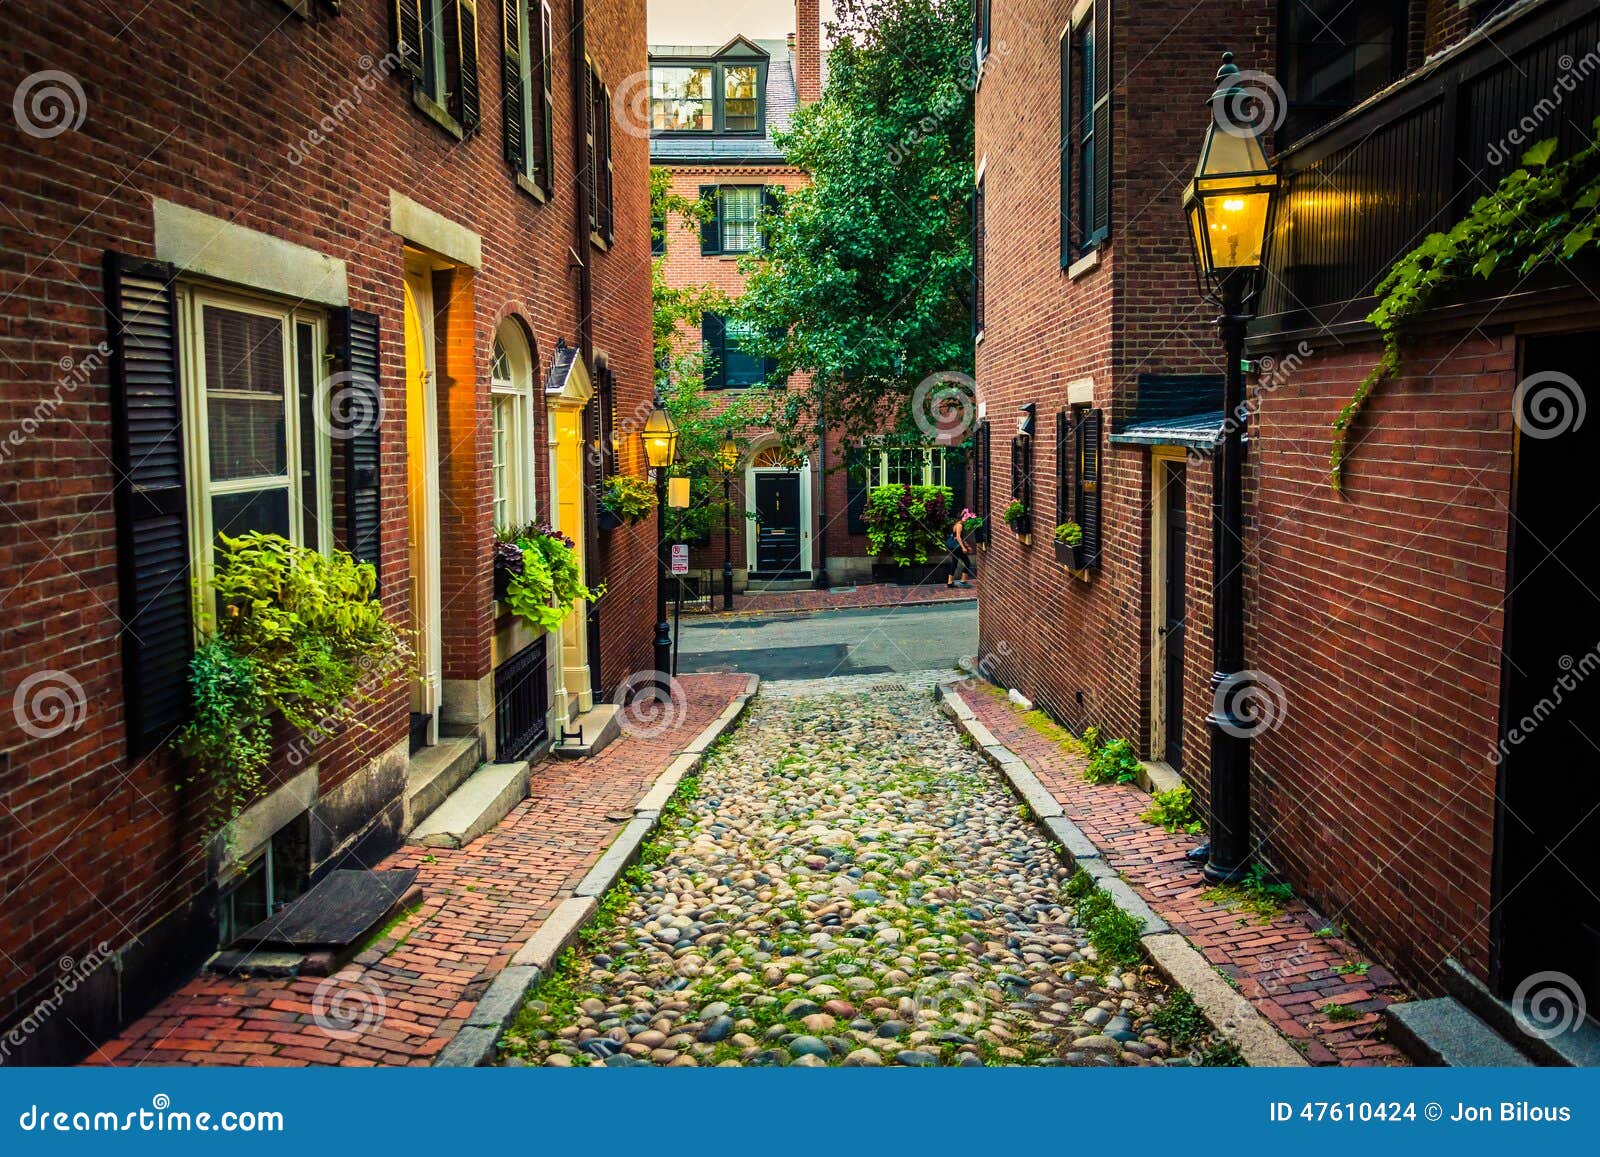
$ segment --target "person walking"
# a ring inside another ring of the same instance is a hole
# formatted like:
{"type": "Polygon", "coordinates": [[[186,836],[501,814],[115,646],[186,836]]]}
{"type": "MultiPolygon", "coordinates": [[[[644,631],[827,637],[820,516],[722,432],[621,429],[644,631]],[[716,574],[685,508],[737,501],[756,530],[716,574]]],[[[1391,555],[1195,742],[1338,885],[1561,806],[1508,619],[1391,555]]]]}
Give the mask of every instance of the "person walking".
{"type": "Polygon", "coordinates": [[[950,556],[950,568],[946,582],[947,588],[957,587],[970,588],[970,583],[958,577],[963,569],[968,577],[977,577],[964,535],[966,522],[974,516],[969,509],[964,508],[947,535],[945,544],[950,556]]]}

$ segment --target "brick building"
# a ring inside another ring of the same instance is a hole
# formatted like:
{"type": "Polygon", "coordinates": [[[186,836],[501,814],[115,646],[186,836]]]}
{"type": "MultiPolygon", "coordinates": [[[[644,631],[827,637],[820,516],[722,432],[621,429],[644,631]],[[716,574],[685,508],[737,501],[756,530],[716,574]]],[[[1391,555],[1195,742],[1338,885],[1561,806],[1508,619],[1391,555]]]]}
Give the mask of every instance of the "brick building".
{"type": "Polygon", "coordinates": [[[96,6],[71,0],[50,12],[13,12],[0,63],[14,115],[1,124],[0,347],[9,370],[0,408],[4,693],[13,710],[0,719],[0,956],[0,1021],[8,1062],[72,1059],[197,966],[251,915],[271,911],[337,867],[370,864],[416,823],[426,799],[482,762],[521,758],[649,661],[655,556],[648,526],[598,532],[594,492],[605,471],[644,472],[642,448],[601,416],[649,408],[648,151],[642,139],[612,130],[611,92],[645,67],[644,0],[525,0],[489,7],[466,0],[258,0],[222,6],[157,2],[114,26],[96,6]],[[266,796],[208,843],[197,798],[166,742],[187,717],[193,588],[211,568],[211,533],[268,529],[306,546],[344,549],[375,566],[385,612],[409,632],[417,659],[352,729],[314,745],[280,734],[266,796]],[[576,540],[588,583],[607,582],[607,596],[547,637],[498,611],[489,550],[495,527],[548,520],[576,540]]]}
{"type": "Polygon", "coordinates": [[[1600,1007],[1600,872],[1594,776],[1540,773],[1594,763],[1578,726],[1595,690],[1563,686],[1563,671],[1592,669],[1600,615],[1569,538],[1593,505],[1579,479],[1593,425],[1531,435],[1519,381],[1592,397],[1599,309],[1581,277],[1566,269],[1494,280],[1429,316],[1411,338],[1398,379],[1385,385],[1354,429],[1342,493],[1329,484],[1332,423],[1381,352],[1367,315],[1382,274],[1430,231],[1447,228],[1544,136],[1572,153],[1600,108],[1600,20],[1591,4],[1544,0],[1507,4],[1403,3],[1186,5],[998,1],[976,40],[1007,44],[985,64],[976,99],[982,281],[977,368],[986,466],[976,488],[997,517],[981,601],[981,648],[992,672],[1070,724],[1130,739],[1147,762],[1169,764],[1204,799],[1208,785],[1212,454],[1221,427],[1221,344],[1194,282],[1179,199],[1197,158],[1219,53],[1230,49],[1262,95],[1284,191],[1267,278],[1251,333],[1245,536],[1247,660],[1272,703],[1273,723],[1255,733],[1250,797],[1261,858],[1423,991],[1449,989],[1486,1007],[1543,971],[1559,972],[1600,1007]],[[1015,492],[1033,512],[1031,541],[997,521],[1015,492]],[[1082,547],[1054,546],[1050,529],[1069,520],[1082,524],[1082,547]]]}
{"type": "MultiPolygon", "coordinates": [[[[711,285],[736,298],[745,285],[738,260],[760,246],[759,215],[779,208],[782,192],[804,187],[808,174],[787,163],[773,136],[787,128],[794,108],[821,98],[825,69],[818,0],[795,0],[795,30],[786,41],[750,39],[736,35],[721,45],[652,45],[651,159],[669,171],[674,194],[713,203],[716,213],[703,224],[678,218],[665,223],[665,241],[657,245],[668,285],[711,285]]],[[[735,588],[850,584],[875,574],[861,511],[869,488],[888,482],[946,482],[964,488],[961,462],[946,464],[941,450],[866,450],[832,429],[797,462],[770,428],[739,431],[748,448],[732,479],[732,552],[735,588]]],[[[684,333],[684,341],[700,341],[708,353],[707,388],[718,392],[766,383],[776,389],[809,385],[804,373],[775,383],[771,365],[740,350],[736,322],[706,313],[699,333],[684,333]]],[[[721,522],[706,542],[692,545],[690,562],[702,582],[719,591],[724,558],[721,522]]]]}

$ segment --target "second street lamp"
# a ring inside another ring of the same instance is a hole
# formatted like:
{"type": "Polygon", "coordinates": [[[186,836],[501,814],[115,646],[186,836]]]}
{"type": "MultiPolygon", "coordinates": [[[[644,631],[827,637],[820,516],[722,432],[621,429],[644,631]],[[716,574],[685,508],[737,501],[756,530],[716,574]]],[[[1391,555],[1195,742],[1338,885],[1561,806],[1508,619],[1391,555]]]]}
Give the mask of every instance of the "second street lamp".
{"type": "Polygon", "coordinates": [[[716,457],[723,476],[724,490],[724,553],[723,576],[723,604],[725,610],[733,610],[733,576],[734,570],[731,554],[731,479],[740,457],[739,447],[729,429],[718,448],[716,457]]]}
{"type": "Polygon", "coordinates": [[[676,427],[658,395],[654,401],[654,407],[640,433],[648,464],[655,472],[658,515],[657,574],[657,619],[653,644],[655,670],[658,676],[658,690],[664,696],[670,696],[671,648],[671,634],[667,614],[667,592],[670,564],[666,527],[667,493],[667,470],[675,462],[678,433],[676,427]]]}
{"type": "Polygon", "coordinates": [[[1258,135],[1243,114],[1247,95],[1234,79],[1239,74],[1231,53],[1225,53],[1210,102],[1212,113],[1195,173],[1182,198],[1203,295],[1221,308],[1217,323],[1225,352],[1222,434],[1218,446],[1212,493],[1213,557],[1213,703],[1207,721],[1211,733],[1209,842],[1204,875],[1213,882],[1232,882],[1244,877],[1250,858],[1250,737],[1257,721],[1240,711],[1242,685],[1251,678],[1244,665],[1243,448],[1244,389],[1242,359],[1247,325],[1253,313],[1265,269],[1278,177],[1267,162],[1258,135]]]}

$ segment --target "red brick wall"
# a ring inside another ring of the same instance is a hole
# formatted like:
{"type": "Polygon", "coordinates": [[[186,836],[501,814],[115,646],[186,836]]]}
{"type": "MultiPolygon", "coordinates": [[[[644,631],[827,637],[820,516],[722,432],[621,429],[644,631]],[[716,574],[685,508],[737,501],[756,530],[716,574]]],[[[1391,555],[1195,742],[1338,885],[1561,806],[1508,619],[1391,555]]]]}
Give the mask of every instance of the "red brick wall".
{"type": "Polygon", "coordinates": [[[795,43],[794,76],[797,99],[804,104],[820,99],[822,84],[821,72],[820,9],[818,0],[795,0],[795,43]]]}
{"type": "Polygon", "coordinates": [[[1331,422],[1376,358],[1374,346],[1318,349],[1263,398],[1251,433],[1254,480],[1247,662],[1281,682],[1288,707],[1282,724],[1255,739],[1253,789],[1258,828],[1274,860],[1319,907],[1357,930],[1377,954],[1425,985],[1448,954],[1482,975],[1487,965],[1495,774],[1489,756],[1498,738],[1500,658],[1513,442],[1511,395],[1516,383],[1514,337],[1477,332],[1418,342],[1407,351],[1406,376],[1381,388],[1355,428],[1342,498],[1328,486],[1327,465],[1331,422]]]}
{"type": "MultiPolygon", "coordinates": [[[[99,262],[105,249],[152,253],[151,197],[162,197],[347,261],[352,305],[381,315],[386,413],[403,416],[402,239],[389,230],[389,189],[397,189],[482,235],[484,266],[471,277],[470,316],[449,326],[442,393],[453,453],[445,473],[447,623],[455,623],[446,675],[484,674],[489,650],[488,359],[495,322],[515,314],[532,332],[542,373],[556,337],[577,341],[576,280],[569,266],[574,227],[572,62],[564,50],[555,59],[556,194],[544,207],[515,188],[500,153],[499,17],[487,7],[479,31],[483,124],[477,138],[458,143],[415,110],[398,75],[361,85],[362,69],[390,50],[389,4],[347,0],[339,14],[302,23],[270,0],[189,6],[158,0],[119,32],[88,0],[68,0],[50,13],[14,13],[0,52],[5,91],[40,69],[65,70],[83,87],[88,115],[79,128],[47,141],[21,134],[9,115],[0,122],[0,162],[8,173],[0,222],[0,291],[9,301],[0,341],[9,368],[0,424],[14,429],[57,384],[68,362],[89,364],[105,334],[99,262]],[[324,143],[308,144],[307,133],[325,116],[336,117],[324,143]]],[[[181,773],[165,755],[128,766],[123,731],[107,378],[102,358],[87,382],[69,393],[55,417],[0,464],[0,515],[8,525],[0,555],[7,610],[0,628],[7,702],[18,680],[41,667],[64,670],[83,686],[87,712],[80,728],[47,742],[21,734],[10,712],[0,713],[0,771],[8,810],[0,832],[0,889],[7,911],[0,946],[9,963],[0,980],[0,1025],[45,991],[62,956],[80,957],[102,939],[117,947],[200,893],[206,878],[192,798],[173,792],[181,773]]],[[[608,352],[624,409],[649,396],[647,146],[643,137],[614,133],[617,244],[593,255],[596,345],[608,352]]],[[[613,672],[647,666],[652,608],[643,592],[651,571],[628,565],[647,537],[641,530],[611,543],[603,660],[613,672]]],[[[402,622],[407,614],[404,421],[386,423],[383,472],[385,605],[402,622]]],[[[613,85],[645,68],[645,15],[642,0],[589,0],[588,47],[613,85]]],[[[328,742],[318,753],[324,793],[405,734],[405,694],[399,690],[365,718],[373,732],[328,742]]],[[[569,45],[570,4],[555,0],[556,45],[569,45]]],[[[638,469],[638,448],[627,447],[624,461],[638,469]]]]}

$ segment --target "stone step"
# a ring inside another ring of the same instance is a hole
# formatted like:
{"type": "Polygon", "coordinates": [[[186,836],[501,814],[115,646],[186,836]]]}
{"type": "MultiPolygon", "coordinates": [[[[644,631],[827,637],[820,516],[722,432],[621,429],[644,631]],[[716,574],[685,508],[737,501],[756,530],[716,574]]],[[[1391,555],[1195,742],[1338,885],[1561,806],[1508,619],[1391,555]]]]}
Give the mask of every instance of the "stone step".
{"type": "Polygon", "coordinates": [[[453,792],[444,802],[417,825],[407,838],[407,843],[431,847],[461,848],[493,828],[529,793],[529,765],[526,760],[512,763],[485,763],[453,792]]]}
{"type": "Polygon", "coordinates": [[[1452,996],[1391,1004],[1386,1010],[1387,1038],[1419,1065],[1450,1067],[1525,1067],[1533,1064],[1528,1058],[1452,996]]]}
{"type": "Polygon", "coordinates": [[[476,735],[444,740],[437,745],[423,748],[412,757],[408,767],[404,801],[404,830],[409,831],[422,819],[438,808],[474,771],[481,761],[481,752],[476,735]]]}
{"type": "Polygon", "coordinates": [[[1500,999],[1454,958],[1446,960],[1443,975],[1444,987],[1485,1024],[1541,1066],[1600,1067],[1600,1025],[1590,1016],[1584,1016],[1584,1003],[1572,978],[1554,972],[1544,986],[1534,986],[1525,998],[1531,1006],[1516,1011],[1510,1002],[1500,999]]]}
{"type": "Polygon", "coordinates": [[[581,739],[562,740],[560,734],[556,736],[557,741],[550,749],[551,754],[564,758],[582,758],[595,755],[620,735],[621,707],[612,703],[602,703],[581,714],[566,730],[573,733],[581,732],[581,739]]]}

